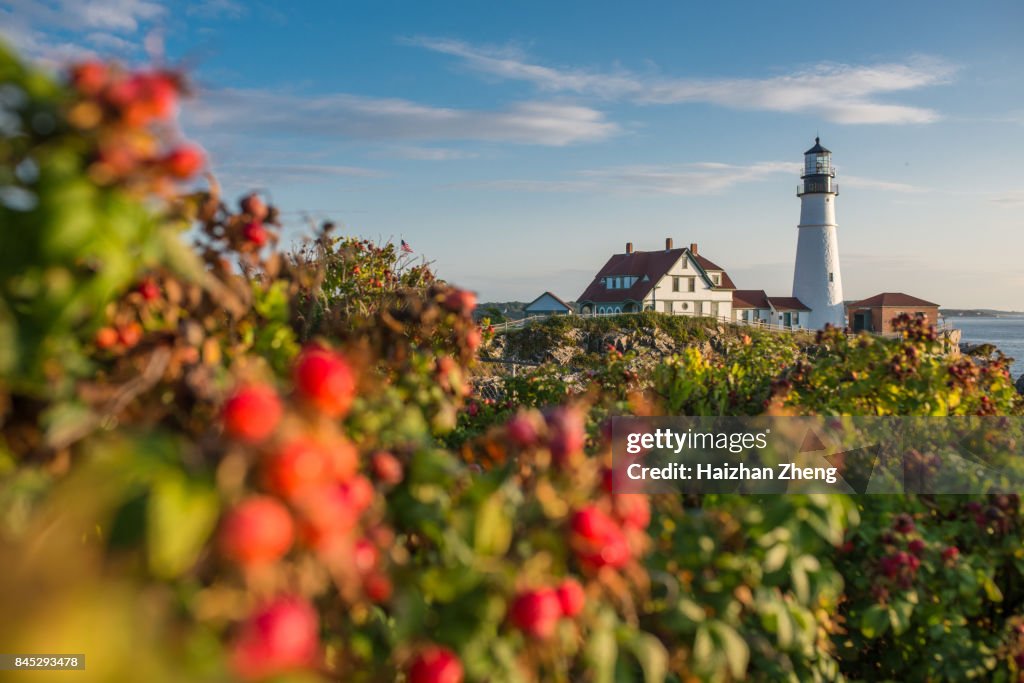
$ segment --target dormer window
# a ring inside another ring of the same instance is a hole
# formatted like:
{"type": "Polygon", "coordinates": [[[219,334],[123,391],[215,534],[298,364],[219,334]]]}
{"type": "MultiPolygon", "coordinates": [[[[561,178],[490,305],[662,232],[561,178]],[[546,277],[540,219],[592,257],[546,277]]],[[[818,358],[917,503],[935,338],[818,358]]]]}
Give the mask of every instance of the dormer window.
{"type": "Polygon", "coordinates": [[[721,277],[720,273],[711,273],[710,276],[712,281],[715,286],[719,286],[721,283],[721,277]]]}

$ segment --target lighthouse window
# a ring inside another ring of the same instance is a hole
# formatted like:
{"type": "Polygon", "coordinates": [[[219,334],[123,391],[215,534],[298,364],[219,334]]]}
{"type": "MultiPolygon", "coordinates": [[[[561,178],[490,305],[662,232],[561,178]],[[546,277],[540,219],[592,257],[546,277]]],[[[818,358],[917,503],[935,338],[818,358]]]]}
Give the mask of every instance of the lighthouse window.
{"type": "Polygon", "coordinates": [[[828,276],[829,282],[834,282],[834,273],[830,272],[828,276]]]}

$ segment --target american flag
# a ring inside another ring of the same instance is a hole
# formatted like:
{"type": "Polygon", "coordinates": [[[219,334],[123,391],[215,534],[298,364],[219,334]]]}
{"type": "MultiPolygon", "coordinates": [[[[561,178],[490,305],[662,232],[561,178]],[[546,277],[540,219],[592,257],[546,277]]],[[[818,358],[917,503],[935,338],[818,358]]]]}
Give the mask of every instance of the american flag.
{"type": "Polygon", "coordinates": [[[414,253],[414,251],[408,243],[404,239],[400,242],[401,251],[405,253],[414,253]]]}

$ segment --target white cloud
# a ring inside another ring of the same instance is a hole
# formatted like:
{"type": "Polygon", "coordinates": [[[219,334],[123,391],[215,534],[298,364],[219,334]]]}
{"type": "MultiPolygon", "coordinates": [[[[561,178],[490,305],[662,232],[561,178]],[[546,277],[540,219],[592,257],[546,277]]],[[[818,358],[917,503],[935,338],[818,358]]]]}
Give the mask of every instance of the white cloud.
{"type": "Polygon", "coordinates": [[[4,0],[0,5],[0,35],[24,53],[51,66],[57,66],[70,60],[92,55],[93,48],[123,52],[137,49],[141,43],[139,37],[146,27],[163,18],[166,10],[160,3],[149,0],[4,0]],[[78,35],[84,33],[87,45],[61,36],[62,32],[78,35]]]}
{"type": "Polygon", "coordinates": [[[232,161],[225,163],[216,163],[220,155],[213,154],[214,170],[222,183],[232,189],[241,188],[277,187],[287,185],[327,182],[334,184],[337,178],[370,179],[384,177],[384,173],[375,169],[353,166],[297,162],[281,163],[254,161],[232,161]]]}
{"type": "Polygon", "coordinates": [[[663,195],[686,196],[717,194],[737,184],[757,181],[776,174],[792,174],[798,171],[799,166],[791,162],[765,161],[744,166],[712,162],[702,162],[676,166],[621,166],[581,171],[570,179],[552,180],[502,180],[473,183],[474,187],[541,192],[576,192],[627,195],[663,195]]]}
{"type": "Polygon", "coordinates": [[[1024,207],[1024,191],[1011,191],[1003,194],[991,197],[989,201],[999,206],[1006,208],[1017,208],[1024,207]]]}
{"type": "Polygon", "coordinates": [[[783,75],[765,78],[711,78],[667,77],[657,73],[636,73],[621,68],[609,71],[551,67],[535,63],[518,49],[477,47],[458,40],[430,38],[416,38],[405,41],[433,51],[457,57],[469,68],[495,78],[529,82],[544,91],[572,93],[645,104],[707,103],[731,108],[785,112],[807,112],[841,124],[927,123],[940,119],[934,109],[881,102],[876,98],[883,94],[907,91],[948,82],[954,71],[950,65],[937,59],[915,58],[903,63],[864,65],[822,63],[783,75]]]}
{"type": "MultiPolygon", "coordinates": [[[[699,162],[674,166],[628,165],[581,171],[566,179],[508,180],[481,181],[469,184],[474,187],[535,192],[574,192],[625,195],[657,195],[696,196],[717,194],[736,185],[760,181],[779,174],[799,176],[800,164],[783,161],[763,161],[745,165],[739,165],[716,162],[699,162]]],[[[843,176],[839,186],[845,183],[852,187],[882,191],[906,193],[927,192],[927,189],[903,183],[852,176],[843,176]]]]}
{"type": "Polygon", "coordinates": [[[209,19],[225,18],[234,19],[238,19],[244,16],[247,12],[247,8],[241,3],[234,0],[203,0],[189,5],[185,13],[189,15],[209,19]]]}
{"type": "Polygon", "coordinates": [[[481,110],[438,107],[395,98],[373,98],[347,94],[304,96],[276,91],[228,89],[204,93],[190,110],[189,123],[200,127],[228,129],[236,131],[268,131],[279,135],[296,134],[375,140],[470,140],[558,146],[603,140],[618,132],[618,126],[606,120],[601,112],[587,107],[566,103],[532,101],[517,103],[500,110],[481,110]]]}
{"type": "Polygon", "coordinates": [[[398,146],[376,152],[371,155],[380,158],[394,158],[418,161],[445,161],[466,159],[479,157],[477,153],[464,150],[438,147],[408,146],[398,146]]]}
{"type": "Polygon", "coordinates": [[[922,193],[931,191],[930,188],[899,182],[882,180],[842,174],[838,179],[840,187],[846,186],[861,189],[884,191],[902,193],[922,193]]]}

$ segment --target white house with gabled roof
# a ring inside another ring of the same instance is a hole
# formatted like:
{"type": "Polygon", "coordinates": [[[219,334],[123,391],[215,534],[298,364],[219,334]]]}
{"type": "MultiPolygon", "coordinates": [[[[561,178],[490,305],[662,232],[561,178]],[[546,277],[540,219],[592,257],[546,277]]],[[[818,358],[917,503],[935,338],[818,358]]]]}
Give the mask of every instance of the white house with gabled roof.
{"type": "Polygon", "coordinates": [[[648,310],[680,315],[703,316],[731,319],[734,284],[725,270],[699,253],[697,244],[693,243],[687,248],[674,248],[672,238],[666,238],[664,250],[650,251],[635,251],[631,242],[627,243],[625,252],[611,256],[576,302],[580,313],[621,313],[648,310]]]}

